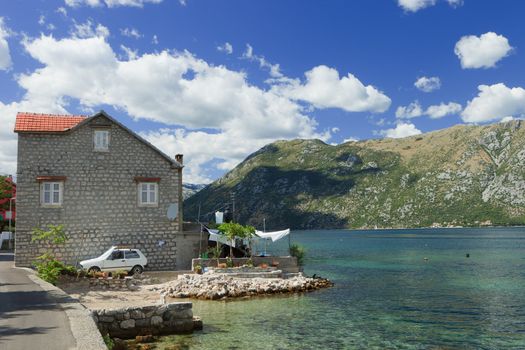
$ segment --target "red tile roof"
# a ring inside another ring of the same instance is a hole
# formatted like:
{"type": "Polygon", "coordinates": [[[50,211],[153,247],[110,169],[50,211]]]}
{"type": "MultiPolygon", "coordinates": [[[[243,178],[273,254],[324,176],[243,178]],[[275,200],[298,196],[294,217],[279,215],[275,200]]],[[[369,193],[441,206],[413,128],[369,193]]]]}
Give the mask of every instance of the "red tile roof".
{"type": "Polygon", "coordinates": [[[32,113],[20,112],[17,114],[14,132],[63,132],[73,127],[85,119],[87,116],[75,115],[66,115],[46,114],[32,113]]]}

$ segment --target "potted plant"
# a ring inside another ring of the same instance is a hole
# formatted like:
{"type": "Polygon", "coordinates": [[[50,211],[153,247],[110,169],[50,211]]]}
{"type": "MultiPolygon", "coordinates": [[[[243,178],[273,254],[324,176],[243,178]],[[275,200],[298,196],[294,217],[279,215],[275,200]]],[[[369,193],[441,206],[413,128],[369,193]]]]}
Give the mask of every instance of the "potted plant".
{"type": "Polygon", "coordinates": [[[202,266],[200,265],[195,265],[194,268],[194,272],[198,274],[202,274],[202,266]]]}
{"type": "Polygon", "coordinates": [[[124,270],[119,270],[113,273],[113,277],[117,279],[124,279],[127,275],[128,273],[124,270]]]}

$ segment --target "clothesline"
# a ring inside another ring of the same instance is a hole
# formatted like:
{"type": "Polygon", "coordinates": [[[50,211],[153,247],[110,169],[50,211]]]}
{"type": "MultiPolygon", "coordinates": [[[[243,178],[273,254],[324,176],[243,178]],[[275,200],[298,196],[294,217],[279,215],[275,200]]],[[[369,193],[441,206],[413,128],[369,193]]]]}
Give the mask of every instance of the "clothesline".
{"type": "MultiPolygon", "coordinates": [[[[274,242],[290,234],[290,228],[285,230],[269,232],[257,231],[256,230],[255,234],[256,236],[252,239],[270,239],[274,242]]],[[[235,240],[233,243],[222,234],[216,229],[211,229],[205,226],[203,226],[206,231],[210,234],[209,240],[217,242],[235,247],[235,240]]]]}

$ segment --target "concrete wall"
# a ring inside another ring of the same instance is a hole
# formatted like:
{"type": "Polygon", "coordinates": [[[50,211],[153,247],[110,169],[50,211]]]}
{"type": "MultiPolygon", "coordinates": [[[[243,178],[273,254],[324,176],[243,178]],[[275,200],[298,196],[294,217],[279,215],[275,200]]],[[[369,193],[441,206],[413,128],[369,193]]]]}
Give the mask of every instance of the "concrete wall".
{"type": "Polygon", "coordinates": [[[93,315],[99,329],[103,335],[108,334],[112,337],[125,338],[133,338],[138,335],[151,335],[166,334],[189,333],[196,329],[202,329],[202,323],[198,317],[193,318],[192,302],[182,302],[162,305],[147,306],[141,307],[133,307],[121,309],[110,309],[94,310],[93,315]]]}
{"type": "Polygon", "coordinates": [[[208,233],[200,233],[200,225],[184,223],[184,231],[177,234],[177,241],[178,245],[177,254],[177,270],[192,270],[192,259],[200,256],[198,252],[202,253],[206,252],[208,248],[208,233]]]}
{"type": "Polygon", "coordinates": [[[15,262],[17,266],[29,266],[37,256],[48,250],[40,244],[31,243],[31,231],[36,227],[44,228],[50,224],[64,224],[69,240],[66,245],[53,250],[58,257],[71,264],[84,259],[96,257],[113,245],[128,245],[138,248],[146,255],[150,269],[171,270],[176,268],[178,222],[167,220],[167,208],[172,203],[179,203],[179,186],[183,169],[172,164],[153,149],[140,141],[127,131],[104,116],[100,115],[72,131],[58,134],[19,133],[18,137],[17,202],[17,226],[15,262]],[[57,208],[43,207],[40,203],[40,185],[36,178],[40,176],[65,176],[62,205],[57,208]],[[142,207],[138,205],[138,193],[135,177],[160,177],[158,207],[142,207]],[[109,152],[96,152],[93,148],[93,133],[97,126],[108,125],[110,132],[109,152]]]}

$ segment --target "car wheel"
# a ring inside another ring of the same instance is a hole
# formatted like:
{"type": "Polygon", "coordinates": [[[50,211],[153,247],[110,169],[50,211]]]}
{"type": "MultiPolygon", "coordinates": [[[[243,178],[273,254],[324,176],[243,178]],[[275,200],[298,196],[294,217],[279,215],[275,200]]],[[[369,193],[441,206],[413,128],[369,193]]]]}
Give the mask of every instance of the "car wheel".
{"type": "Polygon", "coordinates": [[[99,267],[95,266],[94,267],[90,267],[88,270],[88,273],[94,273],[99,272],[101,271],[99,267]]]}
{"type": "Polygon", "coordinates": [[[138,265],[135,265],[131,270],[131,274],[133,275],[137,274],[141,274],[143,271],[143,270],[142,266],[138,265]]]}

